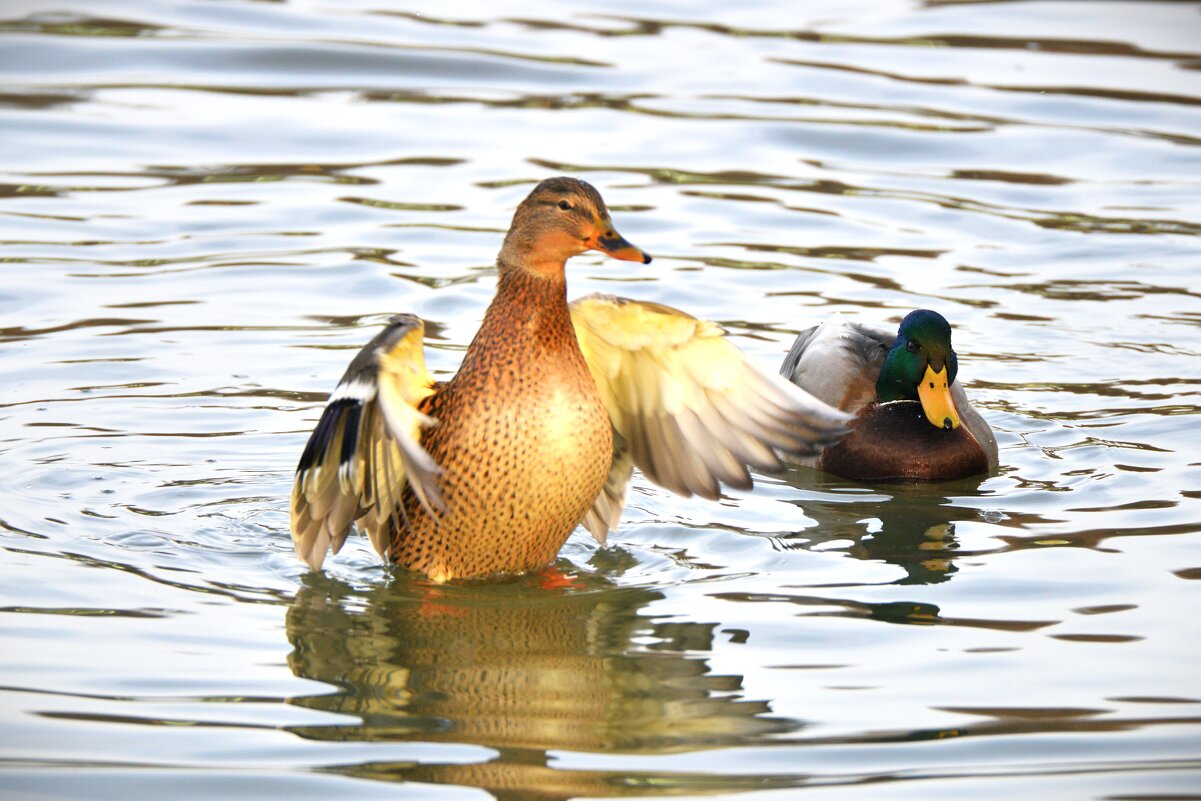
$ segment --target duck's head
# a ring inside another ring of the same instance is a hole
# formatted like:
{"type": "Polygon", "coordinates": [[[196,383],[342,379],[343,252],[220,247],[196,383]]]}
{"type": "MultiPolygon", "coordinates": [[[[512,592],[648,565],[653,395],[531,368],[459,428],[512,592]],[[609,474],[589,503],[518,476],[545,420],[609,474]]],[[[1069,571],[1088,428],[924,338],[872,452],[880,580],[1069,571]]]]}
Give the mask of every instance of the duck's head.
{"type": "Polygon", "coordinates": [[[940,314],[929,310],[917,310],[908,314],[900,324],[898,335],[886,358],[878,379],[876,388],[878,400],[884,402],[899,400],[919,400],[928,421],[939,429],[954,429],[960,425],[960,419],[950,393],[950,386],[957,376],[957,357],[951,346],[951,326],[940,314]]]}
{"type": "Polygon", "coordinates": [[[595,188],[581,180],[565,177],[555,177],[540,182],[518,207],[501,251],[501,262],[548,274],[561,272],[565,260],[588,250],[597,250],[617,259],[650,263],[651,256],[630,243],[615,230],[605,203],[595,188]]]}

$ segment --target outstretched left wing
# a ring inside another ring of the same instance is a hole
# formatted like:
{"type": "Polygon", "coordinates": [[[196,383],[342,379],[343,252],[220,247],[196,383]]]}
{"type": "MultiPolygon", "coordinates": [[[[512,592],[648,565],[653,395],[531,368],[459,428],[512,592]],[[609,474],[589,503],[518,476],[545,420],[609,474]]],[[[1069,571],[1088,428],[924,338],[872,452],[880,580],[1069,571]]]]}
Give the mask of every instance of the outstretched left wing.
{"type": "Polygon", "coordinates": [[[663,305],[594,294],[571,303],[571,315],[579,343],[615,430],[615,451],[608,482],[583,522],[601,543],[619,517],[631,468],[636,465],[651,481],[680,494],[717,499],[722,483],[744,490],[753,484],[747,467],[773,472],[783,469],[775,450],[798,454],[811,454],[845,435],[848,416],[771,373],[756,369],[725,337],[719,326],[663,305]]]}
{"type": "Polygon", "coordinates": [[[366,531],[378,553],[386,555],[395,516],[403,516],[402,491],[408,484],[427,512],[434,516],[445,509],[435,479],[441,471],[420,443],[422,430],[435,422],[417,409],[421,402],[436,391],[423,359],[423,323],[414,315],[398,315],[360,351],[348,368],[331,397],[299,460],[291,500],[291,530],[297,556],[315,570],[320,568],[327,551],[338,553],[354,520],[366,531]]]}

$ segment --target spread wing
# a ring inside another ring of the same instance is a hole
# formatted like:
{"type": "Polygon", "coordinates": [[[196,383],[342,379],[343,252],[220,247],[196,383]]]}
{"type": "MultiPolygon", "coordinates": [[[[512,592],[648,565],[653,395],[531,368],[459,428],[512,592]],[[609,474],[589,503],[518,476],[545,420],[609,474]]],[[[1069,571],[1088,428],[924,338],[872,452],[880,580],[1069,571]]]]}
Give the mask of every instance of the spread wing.
{"type": "Polygon", "coordinates": [[[836,313],[821,324],[800,333],[780,368],[781,375],[810,394],[828,404],[853,414],[876,398],[876,382],[888,351],[896,338],[896,334],[847,320],[842,314],[836,313]]]}
{"type": "Polygon", "coordinates": [[[624,507],[628,484],[633,468],[633,463],[628,446],[622,436],[614,431],[614,450],[608,475],[600,493],[592,506],[586,513],[581,522],[601,545],[606,544],[608,532],[617,527],[624,507]]]}
{"type": "Polygon", "coordinates": [[[845,433],[846,416],[778,377],[754,368],[714,323],[703,321],[666,306],[595,294],[571,303],[571,314],[579,343],[615,430],[615,451],[608,482],[583,522],[602,544],[609,529],[617,524],[632,466],[638,467],[651,481],[680,494],[717,499],[722,483],[739,488],[751,487],[750,467],[773,472],[783,468],[775,450],[804,455],[835,441],[845,433]]]}
{"type": "Polygon", "coordinates": [[[445,510],[435,480],[440,470],[419,442],[422,430],[435,422],[417,409],[420,403],[435,391],[423,357],[423,323],[413,315],[398,315],[356,355],[330,398],[299,460],[291,500],[291,530],[297,556],[314,570],[320,569],[327,551],[338,553],[353,521],[366,530],[377,552],[387,553],[387,522],[392,516],[404,514],[400,499],[407,483],[431,516],[445,510]]]}

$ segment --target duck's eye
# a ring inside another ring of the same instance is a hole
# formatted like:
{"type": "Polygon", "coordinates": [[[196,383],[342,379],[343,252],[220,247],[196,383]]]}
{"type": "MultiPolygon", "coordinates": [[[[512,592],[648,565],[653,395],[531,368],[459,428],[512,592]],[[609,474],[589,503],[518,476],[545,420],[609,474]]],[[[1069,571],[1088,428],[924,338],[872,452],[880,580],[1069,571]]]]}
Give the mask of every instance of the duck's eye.
{"type": "Polygon", "coordinates": [[[570,202],[566,200],[562,200],[558,202],[558,207],[563,210],[571,210],[572,206],[570,202]]]}
{"type": "Polygon", "coordinates": [[[917,352],[919,349],[919,344],[913,340],[909,340],[906,345],[907,350],[910,352],[917,352]]]}

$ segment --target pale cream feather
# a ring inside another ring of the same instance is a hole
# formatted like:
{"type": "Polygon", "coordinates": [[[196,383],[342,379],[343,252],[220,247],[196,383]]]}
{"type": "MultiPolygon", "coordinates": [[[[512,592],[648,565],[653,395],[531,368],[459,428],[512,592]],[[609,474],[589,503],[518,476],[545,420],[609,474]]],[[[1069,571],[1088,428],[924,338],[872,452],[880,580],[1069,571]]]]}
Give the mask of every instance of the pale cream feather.
{"type": "Polygon", "coordinates": [[[843,435],[847,416],[774,375],[754,367],[716,325],[663,305],[594,294],[571,304],[572,319],[582,351],[623,450],[616,451],[608,483],[584,522],[600,542],[616,524],[632,463],[653,482],[685,496],[719,497],[721,483],[740,488],[752,485],[748,467],[775,472],[783,467],[775,452],[810,453],[843,435]]]}
{"type": "Polygon", "coordinates": [[[435,516],[445,510],[435,480],[440,470],[420,443],[422,429],[435,423],[417,408],[435,389],[425,366],[422,346],[423,326],[416,318],[398,331],[399,336],[394,343],[375,339],[364,348],[359,369],[374,375],[348,374],[341,383],[359,382],[375,391],[359,389],[361,406],[355,433],[347,430],[353,418],[347,409],[330,404],[322,415],[338,415],[330,424],[332,433],[312,466],[298,471],[292,492],[291,527],[296,554],[314,570],[320,569],[327,552],[338,553],[353,523],[365,531],[377,552],[387,554],[387,520],[403,513],[401,498],[406,482],[429,512],[435,516]],[[344,439],[352,435],[358,437],[352,456],[346,463],[341,463],[344,439]]]}

